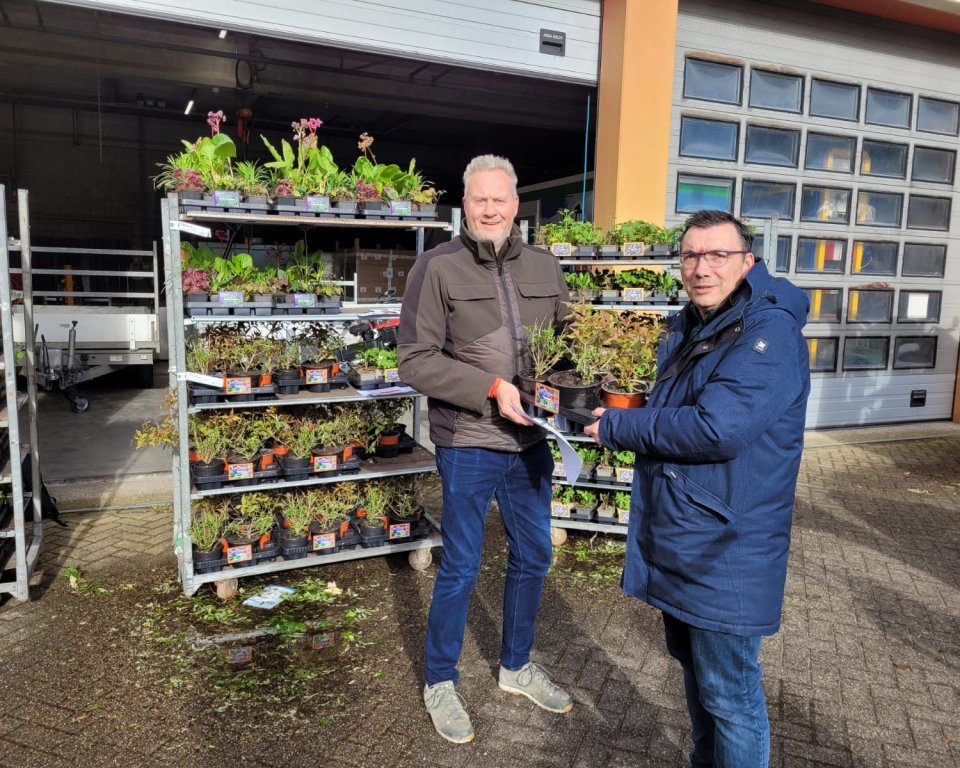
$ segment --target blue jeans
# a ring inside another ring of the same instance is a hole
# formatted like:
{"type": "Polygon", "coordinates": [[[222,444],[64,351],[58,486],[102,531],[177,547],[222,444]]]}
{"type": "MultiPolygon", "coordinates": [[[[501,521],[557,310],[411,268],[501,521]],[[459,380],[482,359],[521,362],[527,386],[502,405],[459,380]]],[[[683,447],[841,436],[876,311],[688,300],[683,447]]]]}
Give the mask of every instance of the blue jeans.
{"type": "Polygon", "coordinates": [[[682,664],[687,704],[692,724],[693,749],[689,756],[692,768],[768,768],[770,747],[769,724],[761,681],[762,671],[759,664],[761,637],[734,635],[696,628],[664,613],[665,638],[669,653],[682,664]]]}
{"type": "Polygon", "coordinates": [[[546,574],[551,563],[550,512],[552,458],[545,440],[519,454],[479,448],[436,448],[436,459],[442,485],[443,509],[441,528],[443,550],[428,618],[425,654],[426,684],[459,679],[457,667],[465,632],[468,604],[479,570],[484,537],[486,516],[493,498],[497,500],[507,537],[509,549],[503,599],[503,629],[500,664],[510,670],[518,669],[528,662],[534,639],[534,628],[546,574]]]}

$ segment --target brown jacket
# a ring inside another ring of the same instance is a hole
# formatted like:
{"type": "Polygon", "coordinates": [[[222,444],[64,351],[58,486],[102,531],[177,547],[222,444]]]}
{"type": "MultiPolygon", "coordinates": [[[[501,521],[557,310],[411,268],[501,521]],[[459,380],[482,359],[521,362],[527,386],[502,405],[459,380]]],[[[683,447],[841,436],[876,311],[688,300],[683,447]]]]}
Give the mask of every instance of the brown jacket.
{"type": "Polygon", "coordinates": [[[516,385],[518,372],[530,366],[525,349],[526,326],[548,323],[558,324],[567,313],[569,296],[561,268],[551,252],[524,244],[516,225],[498,257],[491,243],[476,241],[464,221],[459,237],[420,255],[408,276],[402,307],[398,339],[399,374],[402,380],[428,397],[431,438],[435,445],[446,447],[480,447],[516,452],[538,442],[544,435],[536,428],[519,426],[501,417],[488,393],[497,376],[516,385]]]}

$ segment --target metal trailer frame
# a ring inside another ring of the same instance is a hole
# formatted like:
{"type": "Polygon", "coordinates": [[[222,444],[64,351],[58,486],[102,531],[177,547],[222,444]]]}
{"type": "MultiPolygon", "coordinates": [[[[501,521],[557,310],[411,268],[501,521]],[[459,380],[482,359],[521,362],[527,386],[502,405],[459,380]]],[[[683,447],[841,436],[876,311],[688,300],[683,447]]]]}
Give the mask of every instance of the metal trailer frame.
{"type": "MultiPolygon", "coordinates": [[[[431,559],[429,548],[441,545],[436,521],[432,520],[435,530],[424,539],[292,560],[283,560],[202,574],[195,573],[188,531],[191,520],[191,500],[209,495],[243,492],[240,488],[192,492],[189,467],[188,414],[212,408],[237,407],[230,404],[188,406],[185,352],[185,327],[218,322],[257,323],[349,322],[372,317],[366,313],[377,306],[361,305],[355,309],[365,314],[351,313],[309,316],[219,316],[185,318],[181,280],[180,231],[202,231],[203,224],[220,222],[317,227],[415,229],[417,253],[423,250],[425,228],[452,231],[449,223],[437,221],[406,222],[385,220],[306,218],[283,214],[243,214],[197,212],[181,213],[177,196],[171,192],[161,204],[167,321],[169,340],[169,385],[177,394],[176,422],[179,440],[173,448],[173,542],[183,593],[193,595],[203,583],[215,583],[221,597],[230,597],[236,590],[239,577],[377,556],[397,552],[408,552],[411,565],[419,569],[427,568],[431,559]]],[[[383,472],[369,471],[354,475],[315,480],[272,483],[268,489],[317,485],[425,472],[435,466],[431,453],[416,448],[408,463],[383,472]]],[[[414,438],[419,438],[421,419],[421,396],[413,394],[413,428],[414,438]]],[[[329,402],[366,399],[356,396],[324,397],[298,397],[296,403],[329,402]]],[[[248,408],[275,406],[284,401],[255,401],[242,404],[248,408]]]]}
{"type": "MultiPolygon", "coordinates": [[[[12,523],[0,530],[0,573],[5,573],[9,558],[5,551],[11,538],[14,544],[10,557],[15,558],[14,580],[0,580],[0,593],[9,593],[19,600],[28,600],[30,583],[42,549],[43,533],[40,486],[40,471],[35,368],[36,364],[33,331],[32,281],[30,268],[31,252],[29,232],[28,191],[21,189],[17,191],[23,283],[23,289],[20,295],[10,289],[8,234],[6,208],[0,203],[0,322],[2,326],[2,358],[0,362],[6,385],[6,402],[0,416],[0,429],[6,429],[9,442],[9,461],[0,471],[0,489],[9,486],[11,494],[12,523]],[[23,393],[17,391],[12,301],[22,296],[26,336],[25,341],[27,391],[23,393]],[[25,494],[21,463],[28,454],[31,458],[31,487],[35,492],[25,494]],[[27,405],[28,440],[22,440],[20,410],[27,405]]],[[[6,200],[6,188],[0,184],[0,201],[6,200]]]]}

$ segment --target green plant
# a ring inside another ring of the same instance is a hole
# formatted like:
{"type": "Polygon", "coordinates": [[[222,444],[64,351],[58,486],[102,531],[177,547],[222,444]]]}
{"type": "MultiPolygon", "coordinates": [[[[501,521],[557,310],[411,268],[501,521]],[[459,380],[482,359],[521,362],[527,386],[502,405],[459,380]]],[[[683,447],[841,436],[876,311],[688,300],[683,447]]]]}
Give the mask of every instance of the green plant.
{"type": "Polygon", "coordinates": [[[204,418],[199,415],[191,415],[188,424],[191,448],[196,454],[200,461],[208,464],[215,459],[224,456],[226,448],[226,443],[222,420],[216,416],[204,418]]]}
{"type": "Polygon", "coordinates": [[[652,291],[656,290],[659,277],[657,272],[642,268],[626,270],[617,273],[616,280],[618,285],[622,288],[640,288],[646,291],[652,291]]]}
{"type": "Polygon", "coordinates": [[[336,486],[326,486],[316,489],[312,489],[306,492],[307,502],[313,517],[324,529],[330,529],[348,517],[348,510],[341,494],[337,492],[336,486]]]}
{"type": "Polygon", "coordinates": [[[531,362],[531,370],[534,380],[542,380],[562,358],[568,351],[566,341],[562,333],[558,333],[552,322],[546,321],[523,327],[526,333],[525,348],[531,362]]]}
{"type": "Polygon", "coordinates": [[[577,495],[573,486],[565,486],[554,486],[553,491],[553,498],[557,501],[563,504],[573,504],[577,495]]]}
{"type": "Polygon", "coordinates": [[[570,356],[581,381],[586,384],[593,383],[601,372],[606,370],[610,353],[605,344],[609,339],[611,331],[611,319],[605,310],[597,311],[592,305],[583,303],[571,304],[571,310],[565,336],[570,356]]]}
{"type": "Polygon", "coordinates": [[[680,282],[673,274],[665,270],[659,273],[656,288],[657,291],[666,295],[671,298],[676,298],[679,292],[680,282]]]}
{"type": "Polygon", "coordinates": [[[658,225],[642,220],[628,220],[617,225],[611,230],[610,239],[614,244],[622,245],[628,242],[641,242],[649,244],[668,244],[673,243],[678,233],[676,229],[667,229],[658,225]]]}
{"type": "Polygon", "coordinates": [[[623,491],[618,491],[614,493],[614,506],[618,509],[629,510],[630,506],[630,493],[623,491]]]}
{"type": "Polygon", "coordinates": [[[635,453],[632,451],[613,451],[611,455],[614,467],[625,467],[630,468],[634,466],[635,460],[635,453]]]}
{"type": "Polygon", "coordinates": [[[289,538],[299,538],[305,536],[311,522],[314,518],[307,494],[303,492],[288,492],[280,496],[278,508],[283,516],[285,524],[284,530],[289,538]]]}
{"type": "Polygon", "coordinates": [[[594,490],[577,488],[575,491],[575,504],[580,507],[585,507],[594,508],[598,502],[598,495],[594,490]]]}
{"type": "Polygon", "coordinates": [[[564,276],[569,289],[576,292],[587,291],[591,291],[597,289],[597,284],[593,274],[589,271],[578,271],[576,272],[567,272],[564,276]]]}
{"type": "Polygon", "coordinates": [[[224,535],[224,531],[227,521],[227,514],[222,504],[210,499],[201,499],[195,504],[189,530],[189,536],[194,548],[203,552],[210,552],[224,535]]]}
{"type": "Polygon", "coordinates": [[[616,390],[628,394],[648,391],[651,382],[656,378],[656,367],[657,347],[662,332],[660,317],[654,314],[625,311],[617,313],[609,313],[614,322],[608,346],[610,352],[607,363],[607,370],[616,382],[616,390]]]}
{"type": "Polygon", "coordinates": [[[342,288],[329,278],[330,265],[324,261],[322,250],[307,254],[305,242],[301,239],[295,246],[292,254],[285,266],[285,272],[290,285],[290,290],[296,292],[308,292],[327,296],[340,295],[342,288]]]}
{"type": "Polygon", "coordinates": [[[247,253],[237,253],[227,259],[216,257],[214,264],[214,272],[210,284],[211,292],[216,293],[222,290],[242,290],[243,284],[252,282],[257,272],[252,256],[247,253]]]}
{"type": "Polygon", "coordinates": [[[536,236],[536,243],[548,246],[558,243],[569,243],[575,245],[600,245],[604,239],[604,234],[602,230],[591,223],[578,220],[573,212],[562,208],[558,213],[561,217],[560,221],[544,225],[538,229],[536,236]]]}
{"type": "Polygon", "coordinates": [[[420,500],[421,480],[419,476],[414,475],[396,479],[389,487],[389,496],[387,504],[387,509],[391,517],[395,519],[408,519],[416,517],[420,511],[420,500]]]}
{"type": "Polygon", "coordinates": [[[600,455],[600,449],[598,448],[587,445],[578,445],[574,446],[577,453],[582,459],[584,466],[594,465],[598,462],[600,455]]]}
{"type": "Polygon", "coordinates": [[[364,524],[369,527],[383,526],[382,518],[387,514],[390,495],[386,482],[382,480],[374,480],[364,483],[360,498],[360,505],[365,511],[364,524]]]}
{"type": "Polygon", "coordinates": [[[274,527],[276,502],[270,494],[256,492],[243,494],[236,509],[238,516],[232,519],[227,526],[228,531],[242,536],[259,537],[270,533],[274,527]]]}
{"type": "Polygon", "coordinates": [[[255,161],[240,161],[233,168],[234,177],[237,188],[246,196],[266,196],[269,191],[268,187],[270,180],[269,170],[255,161]]]}

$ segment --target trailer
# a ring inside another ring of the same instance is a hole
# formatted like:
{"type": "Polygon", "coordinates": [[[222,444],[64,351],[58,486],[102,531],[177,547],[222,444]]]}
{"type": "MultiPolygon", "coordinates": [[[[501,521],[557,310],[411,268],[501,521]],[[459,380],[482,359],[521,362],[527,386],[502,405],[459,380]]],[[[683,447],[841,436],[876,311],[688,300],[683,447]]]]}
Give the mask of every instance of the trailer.
{"type": "MultiPolygon", "coordinates": [[[[60,389],[69,400],[74,411],[79,413],[88,409],[89,401],[80,395],[77,388],[82,383],[133,365],[138,373],[138,385],[147,388],[153,385],[153,362],[160,353],[160,329],[158,325],[160,297],[156,242],[151,250],[99,249],[31,246],[33,267],[35,340],[37,345],[37,384],[48,390],[60,389]]],[[[24,335],[22,307],[14,307],[14,341],[23,345],[24,335]]],[[[11,241],[10,252],[20,252],[20,242],[11,241]]],[[[12,280],[16,281],[22,269],[11,268],[12,280]]]]}

